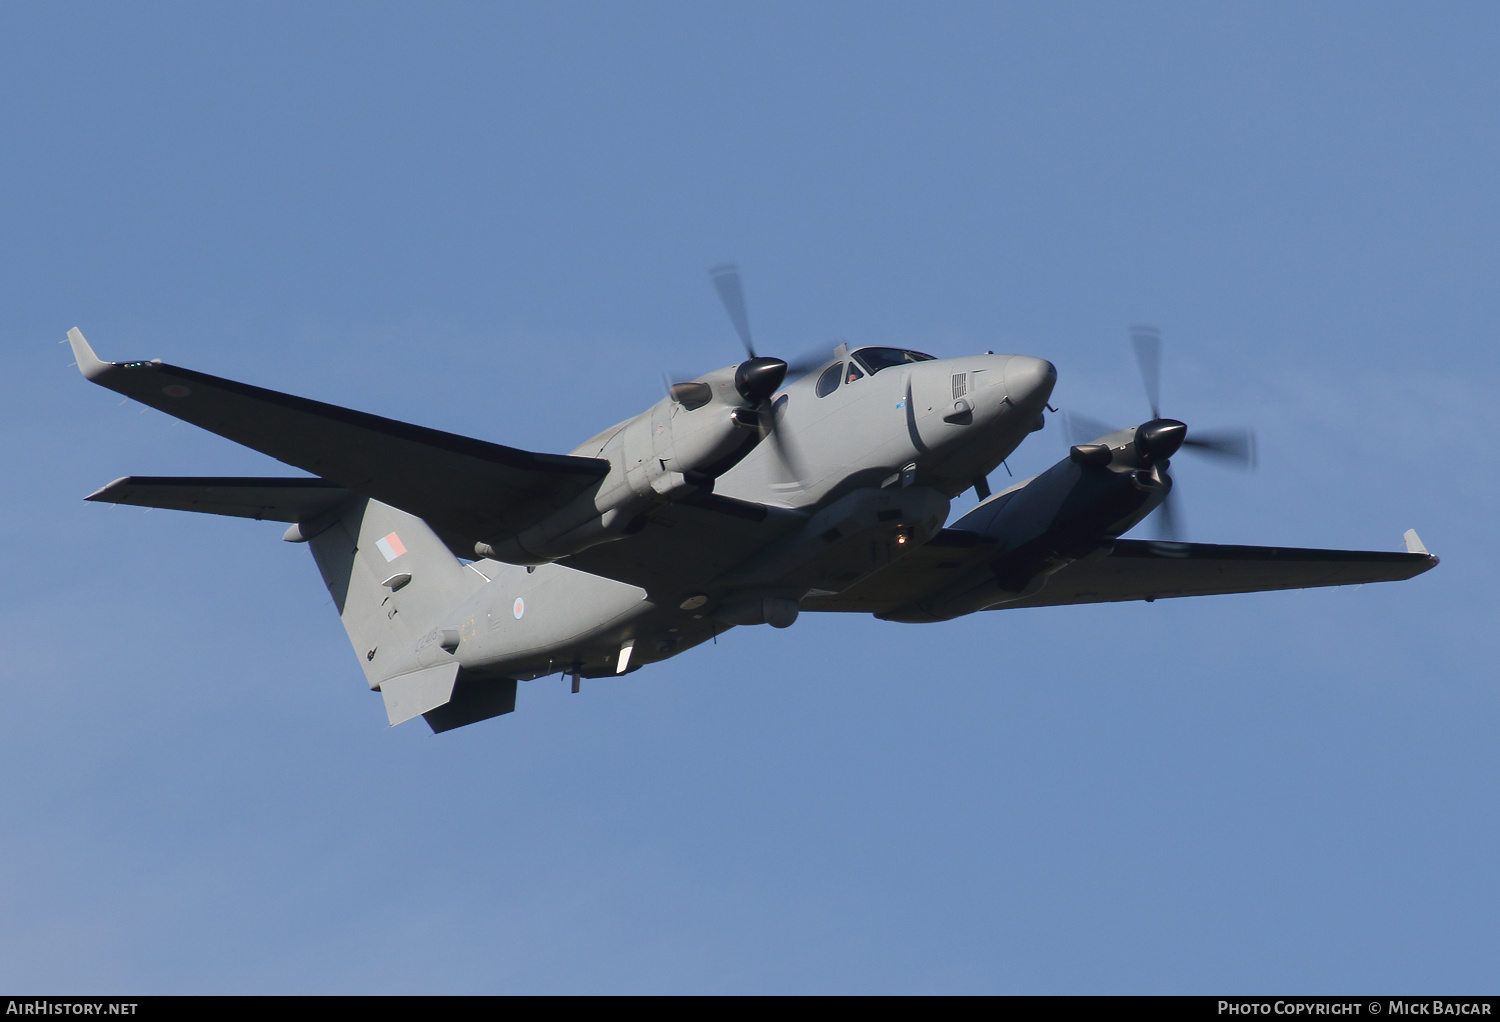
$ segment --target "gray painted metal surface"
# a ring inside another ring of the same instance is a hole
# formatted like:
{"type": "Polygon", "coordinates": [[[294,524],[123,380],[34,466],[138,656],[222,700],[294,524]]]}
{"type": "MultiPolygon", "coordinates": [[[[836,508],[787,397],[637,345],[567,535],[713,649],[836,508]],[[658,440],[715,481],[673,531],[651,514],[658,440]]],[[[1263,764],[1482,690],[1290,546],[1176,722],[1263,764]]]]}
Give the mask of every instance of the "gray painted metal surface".
{"type": "Polygon", "coordinates": [[[1158,418],[1081,445],[1047,471],[991,496],[946,529],[949,501],[971,486],[987,494],[985,478],[1038,427],[1057,376],[1050,362],[1017,354],[940,359],[892,348],[835,349],[832,359],[778,390],[787,365],[764,356],[675,385],[667,398],[562,456],[522,451],[270,391],[151,361],[104,363],[75,328],[68,336],[87,379],[315,474],[311,479],[122,477],[86,499],[288,522],[287,541],[308,543],[371,688],[380,690],[392,725],[420,716],[438,733],[514,710],[517,681],[559,673],[585,678],[625,673],[677,654],[737,624],[792,625],[800,610],[868,613],[899,622],[937,621],[981,610],[1232,593],[1410,578],[1438,563],[1409,531],[1406,553],[1307,550],[1126,540],[1119,537],[1166,502],[1171,491],[1168,459],[1192,436],[1182,423],[1158,418]]]}

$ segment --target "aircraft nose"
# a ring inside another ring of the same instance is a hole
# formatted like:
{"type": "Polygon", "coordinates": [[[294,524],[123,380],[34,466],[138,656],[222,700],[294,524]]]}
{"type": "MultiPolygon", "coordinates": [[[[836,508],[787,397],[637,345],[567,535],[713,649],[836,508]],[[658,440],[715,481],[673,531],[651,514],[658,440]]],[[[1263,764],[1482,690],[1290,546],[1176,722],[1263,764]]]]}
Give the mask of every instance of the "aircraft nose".
{"type": "Polygon", "coordinates": [[[1004,372],[1007,394],[1013,405],[1022,406],[1029,404],[1041,405],[1046,402],[1056,382],[1056,369],[1049,361],[1021,355],[1013,355],[1005,364],[1004,372]]]}

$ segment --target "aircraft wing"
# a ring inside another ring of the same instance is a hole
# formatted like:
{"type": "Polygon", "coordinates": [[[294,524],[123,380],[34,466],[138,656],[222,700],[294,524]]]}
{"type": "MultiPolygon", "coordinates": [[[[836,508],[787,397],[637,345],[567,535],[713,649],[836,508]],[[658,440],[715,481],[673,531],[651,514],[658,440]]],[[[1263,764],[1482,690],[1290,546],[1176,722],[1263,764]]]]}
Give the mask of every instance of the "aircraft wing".
{"type": "Polygon", "coordinates": [[[1053,575],[1042,589],[1031,597],[995,608],[1113,602],[1348,585],[1408,579],[1435,566],[1439,559],[1427,553],[1333,550],[1182,543],[1161,541],[1117,540],[1112,553],[1098,561],[1077,561],[1053,575]]]}
{"type": "Polygon", "coordinates": [[[84,499],[97,502],[179,510],[284,522],[306,522],[333,508],[354,495],[349,489],[323,479],[235,477],[124,477],[114,481],[84,499]]]}
{"type": "Polygon", "coordinates": [[[537,523],[608,474],[607,460],[533,453],[231,381],[154,361],[115,363],[100,361],[76,327],[68,333],[80,371],[91,381],[334,483],[421,517],[436,528],[474,539],[500,539],[537,523]]]}
{"type": "MultiPolygon", "coordinates": [[[[1407,552],[1358,551],[1206,544],[1117,539],[1107,557],[1076,561],[1053,574],[1042,589],[1031,596],[991,607],[997,609],[1129,601],[1346,585],[1407,579],[1433,568],[1438,562],[1409,532],[1407,552]]],[[[944,530],[933,542],[843,593],[803,600],[804,610],[868,612],[883,616],[908,607],[984,561],[992,546],[976,535],[944,530]]]]}
{"type": "Polygon", "coordinates": [[[713,580],[743,563],[745,559],[806,522],[806,515],[796,511],[709,494],[676,501],[654,511],[640,531],[615,541],[589,548],[560,561],[563,565],[644,588],[653,600],[675,604],[687,595],[713,588],[713,580]]]}

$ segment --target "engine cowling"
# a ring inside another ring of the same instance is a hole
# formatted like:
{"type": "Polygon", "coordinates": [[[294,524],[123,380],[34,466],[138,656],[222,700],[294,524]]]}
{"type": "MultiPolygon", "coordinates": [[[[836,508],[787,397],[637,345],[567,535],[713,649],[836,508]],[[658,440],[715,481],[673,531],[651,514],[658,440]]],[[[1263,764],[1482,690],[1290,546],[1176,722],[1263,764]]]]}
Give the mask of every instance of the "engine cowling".
{"type": "MultiPolygon", "coordinates": [[[[754,412],[736,384],[736,377],[746,375],[743,366],[731,366],[672,387],[669,395],[650,409],[592,438],[571,454],[607,460],[612,468],[601,481],[539,524],[511,537],[499,537],[476,543],[475,554],[514,564],[535,565],[554,561],[599,544],[621,538],[644,526],[647,513],[664,503],[712,490],[713,480],[737,464],[762,438],[754,412]]],[[[762,369],[754,378],[763,384],[767,373],[762,369]]]]}
{"type": "Polygon", "coordinates": [[[1069,456],[1039,475],[986,500],[949,528],[978,534],[994,542],[993,552],[985,561],[914,604],[885,616],[895,620],[916,621],[947,619],[1028,596],[1040,590],[1050,575],[1075,560],[1108,554],[1113,541],[1144,518],[1165,500],[1173,482],[1165,472],[1169,461],[1152,452],[1166,449],[1173,437],[1161,441],[1162,429],[1152,431],[1140,442],[1145,426],[1109,435],[1100,442],[1071,448],[1069,456]]]}

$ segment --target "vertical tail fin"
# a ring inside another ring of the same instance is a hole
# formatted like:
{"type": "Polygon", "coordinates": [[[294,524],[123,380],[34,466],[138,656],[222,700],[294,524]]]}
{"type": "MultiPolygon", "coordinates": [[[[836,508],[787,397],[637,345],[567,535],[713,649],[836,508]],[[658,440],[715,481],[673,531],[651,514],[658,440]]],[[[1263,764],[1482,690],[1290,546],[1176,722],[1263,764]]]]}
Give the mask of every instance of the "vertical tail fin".
{"type": "MultiPolygon", "coordinates": [[[[295,542],[308,542],[371,687],[380,689],[392,725],[423,714],[434,731],[445,731],[513,710],[517,683],[512,679],[466,675],[450,652],[447,632],[463,602],[486,583],[482,576],[465,568],[421,519],[320,478],[200,477],[124,477],[89,495],[88,500],[293,523],[283,538],[295,542]],[[424,650],[414,648],[425,638],[424,650]]],[[[86,372],[92,355],[81,336],[72,339],[86,372]]]]}
{"type": "MultiPolygon", "coordinates": [[[[317,523],[319,530],[298,526],[297,540],[310,533],[309,545],[371,688],[390,678],[418,641],[485,583],[482,577],[466,569],[421,519],[375,500],[359,496],[332,514],[332,520],[317,523]]],[[[406,719],[432,707],[423,706],[400,718],[406,719]]]]}

